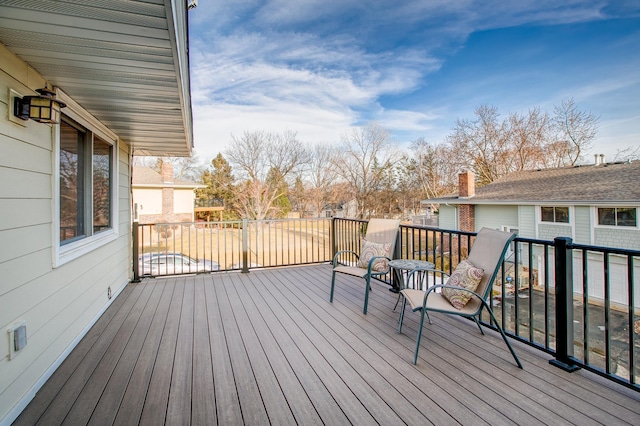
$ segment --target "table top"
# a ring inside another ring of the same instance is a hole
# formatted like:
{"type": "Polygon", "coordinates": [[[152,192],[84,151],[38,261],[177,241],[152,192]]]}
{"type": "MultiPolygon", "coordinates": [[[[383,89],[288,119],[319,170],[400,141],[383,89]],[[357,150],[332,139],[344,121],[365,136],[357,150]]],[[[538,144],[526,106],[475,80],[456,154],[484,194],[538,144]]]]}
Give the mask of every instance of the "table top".
{"type": "Polygon", "coordinates": [[[422,260],[414,259],[394,259],[389,262],[389,266],[396,269],[400,269],[411,270],[416,269],[425,270],[434,269],[435,265],[434,263],[422,260]]]}

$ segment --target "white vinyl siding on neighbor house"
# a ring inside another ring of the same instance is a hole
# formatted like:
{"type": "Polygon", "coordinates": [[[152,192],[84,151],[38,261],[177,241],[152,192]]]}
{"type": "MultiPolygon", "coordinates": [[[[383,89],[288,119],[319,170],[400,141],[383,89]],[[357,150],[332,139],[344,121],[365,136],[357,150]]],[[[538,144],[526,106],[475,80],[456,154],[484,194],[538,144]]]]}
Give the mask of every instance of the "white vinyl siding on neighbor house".
{"type": "Polygon", "coordinates": [[[592,237],[592,232],[591,208],[586,206],[577,206],[573,208],[574,216],[574,243],[590,245],[593,244],[592,237]]]}
{"type": "Polygon", "coordinates": [[[517,222],[518,234],[519,236],[525,238],[536,238],[536,210],[535,206],[523,205],[518,207],[518,224],[517,222]]]}
{"type": "Polygon", "coordinates": [[[185,189],[180,189],[176,188],[174,191],[174,213],[193,213],[194,209],[194,198],[195,196],[193,188],[185,189]]]}
{"type": "Polygon", "coordinates": [[[138,215],[158,215],[162,214],[162,188],[137,188],[133,190],[133,197],[138,205],[138,215]]]}
{"type": "MultiPolygon", "coordinates": [[[[625,257],[612,254],[609,258],[609,299],[613,306],[625,309],[629,302],[627,287],[627,269],[625,257]]],[[[603,255],[599,253],[591,252],[588,256],[588,295],[592,301],[604,302],[605,298],[605,280],[603,255]]],[[[584,291],[583,264],[582,253],[579,249],[573,252],[573,267],[574,285],[573,290],[576,295],[582,295],[584,291]]],[[[544,271],[543,251],[538,247],[534,247],[533,259],[538,270],[542,276],[555,276],[555,265],[553,261],[553,248],[550,253],[552,261],[548,263],[548,271],[544,271]]],[[[634,293],[635,308],[640,308],[640,286],[635,286],[634,293]]],[[[640,275],[640,265],[637,261],[634,266],[634,276],[640,275]]],[[[549,284],[552,289],[555,284],[552,279],[549,284]]],[[[523,252],[524,258],[528,255],[523,252]]]]}
{"type": "Polygon", "coordinates": [[[518,206],[503,206],[481,205],[475,205],[475,224],[476,230],[486,227],[500,230],[504,226],[511,228],[518,228],[518,206]]]}
{"type": "Polygon", "coordinates": [[[458,224],[458,211],[456,207],[444,205],[440,205],[439,212],[439,223],[438,227],[442,229],[457,230],[459,229],[458,224]]]}
{"type": "MultiPolygon", "coordinates": [[[[57,126],[28,121],[21,123],[7,120],[10,88],[22,94],[34,93],[25,85],[30,83],[31,89],[44,86],[44,80],[23,62],[0,45],[0,162],[0,209],[3,215],[0,228],[0,326],[5,336],[0,343],[0,418],[18,410],[33,394],[111,302],[107,296],[109,287],[112,294],[117,294],[129,281],[131,274],[129,147],[121,142],[116,145],[114,153],[117,159],[114,172],[115,196],[119,198],[114,211],[112,239],[100,241],[98,245],[86,246],[65,262],[57,266],[57,229],[55,184],[59,177],[55,166],[57,126]],[[24,321],[27,329],[27,345],[9,361],[9,343],[5,330],[18,321],[24,321]]],[[[91,129],[91,123],[75,119],[85,126],[91,129]]]]}

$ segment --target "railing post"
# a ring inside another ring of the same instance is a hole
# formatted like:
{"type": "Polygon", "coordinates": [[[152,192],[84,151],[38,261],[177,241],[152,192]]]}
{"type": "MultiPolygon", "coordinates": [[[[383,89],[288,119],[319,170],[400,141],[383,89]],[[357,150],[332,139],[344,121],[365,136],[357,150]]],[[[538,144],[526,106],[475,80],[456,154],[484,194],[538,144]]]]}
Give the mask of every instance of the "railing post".
{"type": "Polygon", "coordinates": [[[330,246],[332,251],[331,255],[331,259],[332,261],[337,252],[337,239],[335,234],[336,232],[336,224],[335,226],[336,218],[332,216],[330,223],[330,246]]]}
{"type": "Polygon", "coordinates": [[[242,268],[241,273],[249,273],[248,252],[248,221],[245,217],[242,220],[242,268]]]}
{"type": "Polygon", "coordinates": [[[132,245],[133,261],[133,278],[132,282],[136,283],[140,282],[139,271],[139,263],[138,259],[139,255],[139,223],[134,220],[132,230],[132,241],[133,247],[132,245]]]}
{"type": "Polygon", "coordinates": [[[554,239],[555,255],[555,289],[556,341],[556,359],[548,361],[552,364],[570,373],[580,368],[573,363],[574,345],[573,304],[573,255],[571,247],[572,243],[572,239],[567,237],[557,237],[554,239]]]}

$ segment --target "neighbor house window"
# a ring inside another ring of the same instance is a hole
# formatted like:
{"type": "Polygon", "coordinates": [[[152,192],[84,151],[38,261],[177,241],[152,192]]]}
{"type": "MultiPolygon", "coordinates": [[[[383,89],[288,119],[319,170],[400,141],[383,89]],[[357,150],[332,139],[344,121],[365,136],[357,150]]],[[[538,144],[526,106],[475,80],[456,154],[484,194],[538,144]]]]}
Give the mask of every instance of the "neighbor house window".
{"type": "Polygon", "coordinates": [[[541,209],[541,221],[545,222],[564,223],[569,223],[569,207],[558,207],[542,206],[541,209]]]}
{"type": "Polygon", "coordinates": [[[92,132],[69,119],[64,119],[60,124],[59,163],[59,224],[60,245],[65,245],[78,240],[84,239],[98,233],[112,228],[113,156],[114,147],[92,132]]]}
{"type": "Polygon", "coordinates": [[[598,225],[629,227],[637,227],[637,208],[621,207],[612,207],[610,208],[597,208],[598,220],[598,225]]]}

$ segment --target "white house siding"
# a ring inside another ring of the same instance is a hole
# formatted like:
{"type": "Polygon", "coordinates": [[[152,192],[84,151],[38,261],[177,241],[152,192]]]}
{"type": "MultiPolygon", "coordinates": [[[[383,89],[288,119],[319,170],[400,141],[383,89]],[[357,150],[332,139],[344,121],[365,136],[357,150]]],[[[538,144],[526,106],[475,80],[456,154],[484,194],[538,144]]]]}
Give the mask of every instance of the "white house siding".
{"type": "Polygon", "coordinates": [[[477,231],[483,227],[502,230],[503,225],[512,228],[518,228],[518,206],[500,206],[480,205],[476,205],[475,210],[475,226],[477,231]]]}
{"type": "Polygon", "coordinates": [[[162,215],[162,188],[137,188],[133,190],[133,199],[138,205],[138,213],[141,215],[162,215]]]}
{"type": "MultiPolygon", "coordinates": [[[[614,309],[625,309],[629,302],[627,280],[628,270],[626,257],[615,255],[609,255],[609,299],[614,309]]],[[[589,297],[591,302],[604,303],[605,297],[605,279],[603,254],[591,252],[588,256],[588,268],[586,282],[589,297]]],[[[549,284],[551,288],[555,287],[555,279],[554,248],[549,248],[549,270],[545,272],[542,248],[534,247],[533,257],[534,267],[538,270],[540,278],[548,274],[549,284]]],[[[574,297],[581,298],[584,292],[585,280],[583,273],[583,265],[582,254],[581,250],[574,250],[573,255],[573,285],[574,297]]],[[[640,286],[636,285],[634,289],[634,302],[636,310],[640,308],[640,286]]],[[[634,264],[634,276],[640,276],[640,259],[636,258],[634,264]]],[[[541,281],[536,285],[543,285],[541,281]]],[[[528,258],[522,257],[523,261],[528,258]]]]}
{"type": "Polygon", "coordinates": [[[193,215],[194,207],[194,190],[190,188],[188,189],[179,189],[175,188],[174,191],[174,213],[187,213],[193,215]]]}
{"type": "Polygon", "coordinates": [[[439,228],[443,229],[454,230],[458,230],[457,215],[457,207],[442,205],[441,203],[439,210],[439,228]]]}
{"type": "Polygon", "coordinates": [[[26,321],[28,345],[9,361],[9,343],[7,337],[0,339],[0,420],[15,417],[107,306],[112,302],[107,296],[108,288],[116,295],[129,281],[131,266],[129,163],[128,147],[121,143],[118,147],[118,162],[114,171],[118,176],[118,211],[114,211],[117,231],[113,238],[89,252],[54,268],[54,194],[53,187],[57,178],[53,164],[55,151],[52,126],[29,121],[22,125],[7,120],[9,103],[8,89],[12,88],[23,94],[32,93],[31,89],[44,86],[43,79],[24,63],[0,46],[0,169],[0,317],[0,330],[5,330],[17,321],[26,321]]]}
{"type": "Polygon", "coordinates": [[[595,227],[594,232],[594,245],[599,246],[611,247],[635,250],[640,250],[640,232],[637,228],[625,227],[595,227]]]}
{"type": "Polygon", "coordinates": [[[568,237],[573,238],[573,230],[571,224],[557,224],[553,223],[541,222],[538,226],[538,239],[545,240],[552,240],[556,237],[568,237]]]}
{"type": "Polygon", "coordinates": [[[591,208],[584,206],[576,206],[573,210],[573,216],[572,220],[574,224],[575,242],[581,244],[592,245],[592,240],[591,231],[592,227],[591,218],[591,208]]]}
{"type": "Polygon", "coordinates": [[[524,206],[518,206],[518,223],[517,221],[518,234],[520,237],[527,238],[536,238],[536,206],[522,205],[524,206]]]}

